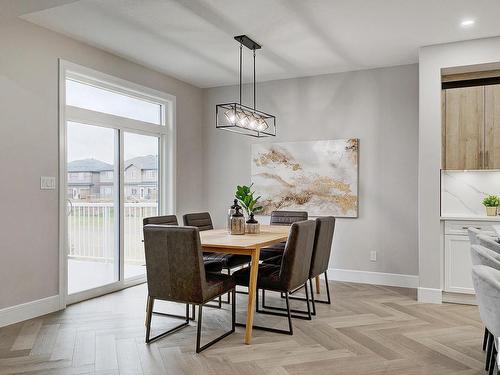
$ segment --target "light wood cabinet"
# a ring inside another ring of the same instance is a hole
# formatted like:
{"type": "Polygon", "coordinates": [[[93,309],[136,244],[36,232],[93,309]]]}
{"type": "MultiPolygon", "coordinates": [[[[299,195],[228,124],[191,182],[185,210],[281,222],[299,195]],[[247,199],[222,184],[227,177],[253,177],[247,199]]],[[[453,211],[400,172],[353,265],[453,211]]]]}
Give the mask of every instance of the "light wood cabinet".
{"type": "Polygon", "coordinates": [[[500,169],[500,85],[490,85],[485,87],[485,142],[484,169],[500,169]]]}
{"type": "Polygon", "coordinates": [[[488,85],[445,89],[442,96],[443,124],[442,134],[443,140],[443,147],[442,152],[443,156],[442,165],[443,169],[454,170],[500,169],[500,85],[488,85]]]}
{"type": "Polygon", "coordinates": [[[477,87],[469,87],[449,89],[445,90],[444,143],[444,168],[461,170],[466,169],[480,169],[483,167],[484,131],[484,87],[479,86],[477,87]]]}

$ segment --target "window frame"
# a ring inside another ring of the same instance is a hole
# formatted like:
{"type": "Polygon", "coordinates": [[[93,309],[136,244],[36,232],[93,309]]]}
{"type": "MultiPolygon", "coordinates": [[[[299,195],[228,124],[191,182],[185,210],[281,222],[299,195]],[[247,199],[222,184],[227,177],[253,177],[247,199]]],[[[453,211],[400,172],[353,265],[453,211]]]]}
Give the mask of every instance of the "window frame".
{"type": "MultiPolygon", "coordinates": [[[[124,231],[123,220],[120,220],[119,241],[120,262],[119,267],[120,276],[117,282],[86,292],[78,293],[77,298],[68,298],[67,291],[68,272],[67,267],[67,198],[65,193],[67,189],[67,153],[66,146],[67,140],[66,127],[67,121],[115,129],[119,135],[118,146],[119,150],[123,150],[124,142],[124,132],[153,136],[159,138],[158,173],[158,197],[159,205],[158,209],[160,214],[175,213],[176,189],[176,97],[172,95],[70,62],[59,58],[59,275],[59,287],[60,307],[65,308],[67,304],[106,293],[145,281],[145,277],[129,280],[124,280],[124,231]],[[160,125],[72,106],[66,104],[66,79],[74,80],[124,95],[161,105],[160,125]]],[[[119,210],[123,213],[125,196],[123,179],[124,171],[123,152],[119,151],[119,181],[119,210]]]]}

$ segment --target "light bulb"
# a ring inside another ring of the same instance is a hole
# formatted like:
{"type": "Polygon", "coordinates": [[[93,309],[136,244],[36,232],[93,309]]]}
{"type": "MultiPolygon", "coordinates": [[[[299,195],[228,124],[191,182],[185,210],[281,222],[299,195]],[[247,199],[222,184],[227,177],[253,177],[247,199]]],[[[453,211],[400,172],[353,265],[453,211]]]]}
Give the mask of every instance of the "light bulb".
{"type": "Polygon", "coordinates": [[[256,130],[260,132],[265,131],[269,126],[265,120],[261,118],[257,120],[257,123],[256,130]]]}
{"type": "Polygon", "coordinates": [[[251,118],[250,119],[248,124],[248,128],[252,130],[255,130],[257,128],[258,124],[259,117],[258,119],[257,117],[253,115],[249,117],[251,118]]]}
{"type": "Polygon", "coordinates": [[[237,118],[234,110],[233,109],[226,111],[224,114],[229,122],[232,124],[234,124],[235,123],[237,118]]]}
{"type": "Polygon", "coordinates": [[[247,115],[242,111],[237,113],[237,118],[238,126],[245,128],[246,128],[249,120],[247,115]]]}

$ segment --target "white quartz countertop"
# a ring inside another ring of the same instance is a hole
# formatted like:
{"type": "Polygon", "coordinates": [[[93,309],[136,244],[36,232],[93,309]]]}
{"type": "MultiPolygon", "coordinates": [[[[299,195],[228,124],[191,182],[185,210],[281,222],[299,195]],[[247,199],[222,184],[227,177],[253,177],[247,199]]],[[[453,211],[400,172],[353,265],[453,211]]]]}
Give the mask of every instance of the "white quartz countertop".
{"type": "Polygon", "coordinates": [[[478,215],[474,215],[468,214],[466,215],[459,215],[441,216],[440,220],[445,221],[481,221],[500,222],[500,215],[494,216],[478,215]]]}

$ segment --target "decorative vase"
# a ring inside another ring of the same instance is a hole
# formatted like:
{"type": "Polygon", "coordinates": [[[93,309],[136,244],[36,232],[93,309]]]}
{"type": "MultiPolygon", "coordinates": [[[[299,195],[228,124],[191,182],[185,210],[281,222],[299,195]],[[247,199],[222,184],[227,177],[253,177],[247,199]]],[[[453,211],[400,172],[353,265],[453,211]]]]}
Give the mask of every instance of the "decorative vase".
{"type": "Polygon", "coordinates": [[[255,220],[253,212],[252,214],[251,212],[250,217],[246,222],[246,232],[249,234],[256,234],[260,233],[260,225],[257,220],[255,220]]]}
{"type": "Polygon", "coordinates": [[[486,210],[487,216],[496,216],[497,214],[497,207],[486,207],[486,210]]]}
{"type": "Polygon", "coordinates": [[[235,212],[231,215],[231,229],[230,234],[233,235],[244,235],[245,233],[245,220],[243,215],[240,211],[241,208],[242,207],[238,206],[235,208],[235,212]]]}
{"type": "Polygon", "coordinates": [[[238,205],[238,203],[237,199],[234,199],[233,204],[229,209],[228,211],[226,228],[229,234],[231,234],[231,219],[232,215],[236,212],[236,206],[237,208],[238,206],[241,211],[241,206],[238,205]]]}

